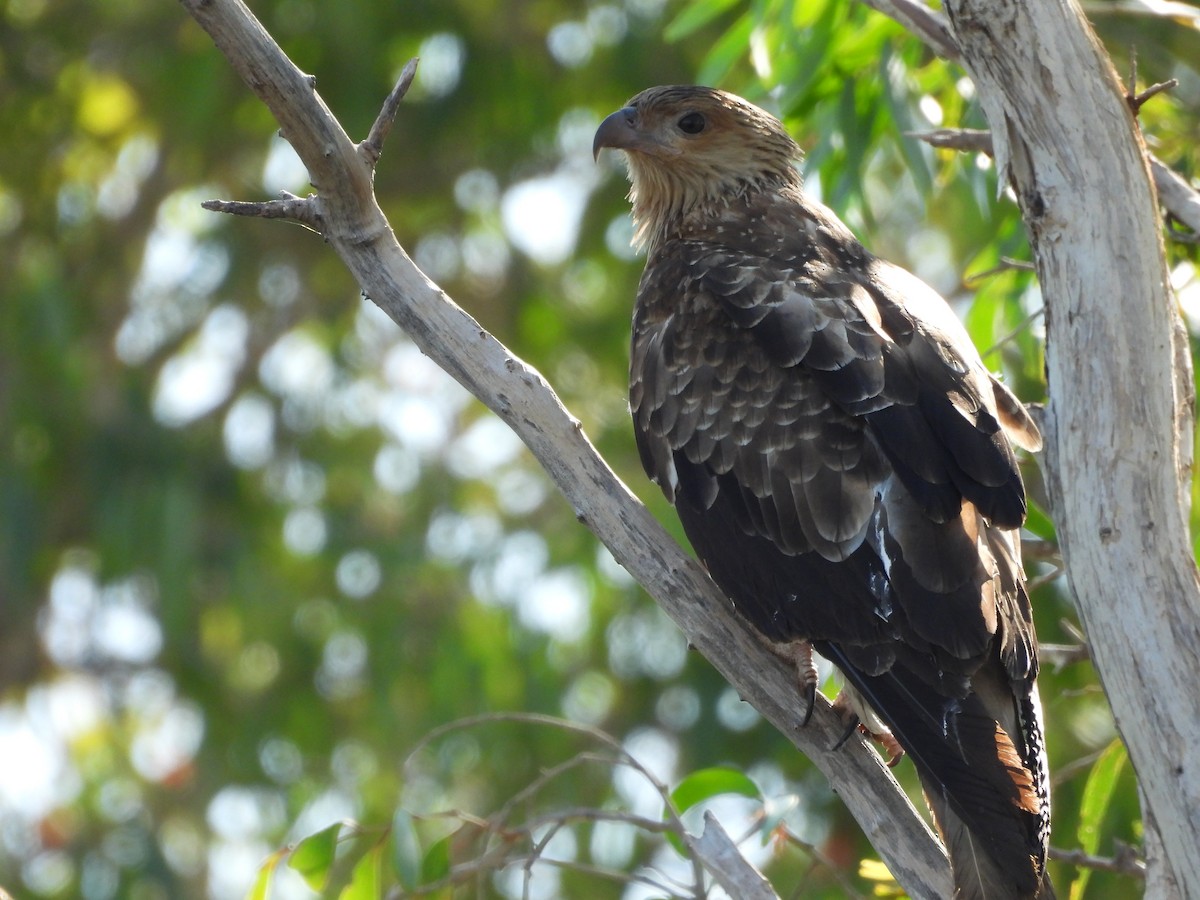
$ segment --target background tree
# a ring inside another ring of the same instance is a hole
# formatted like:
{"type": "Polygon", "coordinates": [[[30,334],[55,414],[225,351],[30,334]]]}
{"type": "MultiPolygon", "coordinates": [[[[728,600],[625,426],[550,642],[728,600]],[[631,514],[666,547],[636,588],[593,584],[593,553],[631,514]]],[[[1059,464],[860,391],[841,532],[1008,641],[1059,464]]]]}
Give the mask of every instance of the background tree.
{"type": "MultiPolygon", "coordinates": [[[[508,432],[433,368],[357,294],[338,262],[299,230],[226,222],[197,210],[200,198],[305,189],[305,179],[264,113],[179,10],[19,3],[6,8],[7,122],[0,218],[8,234],[0,395],[6,427],[0,481],[5,708],[0,723],[0,800],[6,809],[0,882],[23,894],[240,896],[269,850],[349,814],[366,823],[389,822],[397,805],[488,811],[579,747],[577,736],[500,724],[446,736],[403,772],[396,761],[435,725],[475,712],[531,708],[601,725],[669,784],[716,762],[746,770],[805,850],[755,852],[781,889],[844,897],[866,845],[817,776],[717,678],[579,526],[508,432]]],[[[722,84],[779,108],[809,151],[807,180],[881,253],[904,263],[959,301],[976,340],[1028,400],[1042,391],[1037,291],[1027,273],[1009,267],[961,287],[962,275],[993,271],[1003,256],[1029,257],[1016,208],[995,200],[996,178],[985,158],[931,150],[902,135],[930,124],[984,124],[968,82],[888,20],[846,3],[687,5],[432,4],[402,11],[293,1],[256,10],[355,135],[364,135],[400,65],[417,51],[425,59],[376,183],[402,243],[481,323],[545,372],[607,459],[662,512],[638,470],[623,406],[628,303],[640,265],[628,259],[622,191],[584,159],[597,118],[646,84],[690,79],[722,84]]],[[[1140,837],[1135,789],[1090,666],[1079,662],[1046,677],[1059,845],[1107,853],[1140,837]]],[[[1184,89],[1142,111],[1160,156],[1185,173],[1194,167],[1194,30],[1125,15],[1099,18],[1118,51],[1137,40],[1147,81],[1180,74],[1184,89]]],[[[553,855],[622,869],[675,852],[596,824],[562,831],[553,855]]],[[[582,770],[562,791],[658,817],[657,799],[619,774],[582,770]]],[[[1050,580],[1037,596],[1043,641],[1071,641],[1056,623],[1070,612],[1050,580]]],[[[538,891],[598,896],[595,876],[537,872],[538,891]]],[[[1172,245],[1172,275],[1186,302],[1195,273],[1186,246],[1172,245]]],[[[1099,872],[1088,886],[1098,897],[1132,890],[1130,883],[1099,872]]],[[[726,826],[736,835],[759,807],[726,802],[726,826]]],[[[484,882],[495,892],[520,892],[520,871],[484,882]]],[[[1039,515],[1030,528],[1051,543],[1053,528],[1039,515]]]]}

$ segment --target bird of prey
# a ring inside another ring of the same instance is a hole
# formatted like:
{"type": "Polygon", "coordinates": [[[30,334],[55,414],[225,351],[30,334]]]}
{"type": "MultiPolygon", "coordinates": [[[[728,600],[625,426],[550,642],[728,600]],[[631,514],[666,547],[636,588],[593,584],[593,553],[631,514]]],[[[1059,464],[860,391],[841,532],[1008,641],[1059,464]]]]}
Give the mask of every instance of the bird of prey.
{"type": "Polygon", "coordinates": [[[648,88],[602,122],[592,149],[619,148],[627,159],[636,242],[648,253],[633,315],[630,402],[642,465],[674,505],[699,559],[739,612],[772,642],[817,650],[843,674],[850,707],[873,732],[887,729],[913,761],[950,856],[958,898],[1000,900],[1053,896],[1044,869],[1049,828],[1049,787],[1036,679],[1039,659],[1018,542],[1027,502],[1013,447],[1040,448],[1040,433],[1019,400],[988,372],[953,311],[935,291],[910,273],[869,253],[830,210],[805,195],[797,168],[800,149],[776,118],[739,97],[703,86],[648,88]]]}

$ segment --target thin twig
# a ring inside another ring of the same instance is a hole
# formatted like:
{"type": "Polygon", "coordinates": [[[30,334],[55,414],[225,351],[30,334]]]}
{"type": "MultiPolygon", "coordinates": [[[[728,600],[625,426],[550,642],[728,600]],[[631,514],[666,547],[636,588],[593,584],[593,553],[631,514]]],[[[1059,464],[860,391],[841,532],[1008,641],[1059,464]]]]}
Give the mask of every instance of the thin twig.
{"type": "Polygon", "coordinates": [[[1056,671],[1060,670],[1071,664],[1092,659],[1090,648],[1086,643],[1066,644],[1053,644],[1041,643],[1039,647],[1039,655],[1042,662],[1052,665],[1056,671]]]}
{"type": "Polygon", "coordinates": [[[983,360],[1002,349],[1027,329],[1039,318],[1044,314],[1044,307],[1039,307],[1024,318],[1011,330],[996,340],[994,344],[980,354],[983,360]]]}
{"type": "Polygon", "coordinates": [[[1051,786],[1056,787],[1069,781],[1081,772],[1090,770],[1094,764],[1108,749],[1108,744],[1105,745],[1081,757],[1056,767],[1051,778],[1051,786]]]}
{"type": "MultiPolygon", "coordinates": [[[[467,718],[440,727],[423,736],[406,758],[404,766],[408,765],[419,751],[434,741],[454,731],[465,730],[485,724],[507,722],[551,727],[588,737],[612,751],[617,758],[609,759],[588,753],[580,753],[541,774],[528,785],[508,800],[500,810],[488,819],[487,831],[501,835],[516,805],[532,797],[548,783],[559,775],[586,762],[600,761],[612,765],[626,765],[640,774],[662,798],[670,829],[683,836],[686,831],[679,812],[671,797],[669,788],[657,778],[613,737],[596,728],[544,715],[531,713],[492,713],[467,718]]],[[[695,884],[703,884],[703,866],[700,859],[693,857],[691,861],[695,884]]]]}
{"type": "MultiPolygon", "coordinates": [[[[528,857],[526,853],[507,856],[503,854],[486,859],[482,857],[451,867],[450,873],[437,881],[409,888],[398,887],[388,894],[390,900],[394,898],[436,895],[476,878],[497,872],[514,865],[524,865],[528,857]]],[[[592,866],[582,863],[551,859],[540,859],[540,864],[565,868],[627,884],[642,884],[663,892],[669,897],[683,897],[678,892],[663,882],[636,872],[628,872],[592,866]]]]}
{"type": "Polygon", "coordinates": [[[394,86],[385,101],[365,140],[358,145],[358,150],[373,170],[381,156],[383,145],[393,125],[401,103],[412,84],[420,58],[412,58],[404,66],[394,86]]]}
{"type": "Polygon", "coordinates": [[[1154,84],[1139,93],[1136,91],[1137,75],[1137,50],[1135,45],[1130,47],[1130,69],[1129,80],[1125,98],[1135,118],[1139,116],[1141,108],[1149,99],[1162,92],[1173,89],[1178,86],[1178,80],[1173,78],[1167,81],[1154,84]]]}
{"type": "Polygon", "coordinates": [[[543,826],[556,824],[563,825],[573,822],[612,822],[629,825],[653,834],[675,833],[677,829],[674,824],[660,819],[651,819],[626,811],[593,807],[578,807],[558,810],[526,820],[521,827],[531,832],[543,826]]]}
{"type": "Polygon", "coordinates": [[[958,45],[950,31],[944,16],[927,6],[914,0],[863,0],[864,4],[886,15],[899,23],[929,46],[937,55],[949,61],[956,62],[960,60],[960,51],[958,45]]]}
{"type": "Polygon", "coordinates": [[[1014,270],[1029,272],[1036,272],[1036,267],[1030,262],[1006,256],[1001,256],[998,264],[990,269],[968,274],[964,277],[964,281],[967,286],[971,286],[989,277],[1014,270]]]}
{"type": "Polygon", "coordinates": [[[1086,635],[1078,624],[1069,619],[1064,618],[1060,618],[1059,625],[1071,636],[1080,642],[1086,642],[1086,635]]]}
{"type": "Polygon", "coordinates": [[[1160,93],[1171,90],[1178,87],[1179,83],[1178,79],[1172,78],[1166,81],[1155,83],[1139,93],[1126,97],[1132,109],[1135,114],[1139,113],[1142,106],[1150,99],[1160,93]]]}
{"type": "MultiPolygon", "coordinates": [[[[1136,44],[1131,44],[1129,50],[1130,68],[1128,86],[1126,92],[1126,100],[1130,101],[1136,90],[1137,75],[1138,63],[1137,48],[1136,44]]],[[[1133,109],[1135,117],[1137,113],[1137,108],[1133,109]]]]}
{"type": "MultiPolygon", "coordinates": [[[[818,847],[803,840],[789,829],[784,828],[782,832],[784,839],[790,844],[796,847],[809,856],[813,863],[806,873],[806,878],[818,864],[826,869],[838,883],[846,898],[858,898],[858,900],[865,900],[864,896],[857,888],[851,880],[834,861],[824,854],[818,847]]],[[[802,896],[799,886],[794,897],[802,896]]]]}
{"type": "Polygon", "coordinates": [[[1117,851],[1113,857],[1102,857],[1089,854],[1082,850],[1066,850],[1050,847],[1048,853],[1049,858],[1070,865],[1118,874],[1142,880],[1146,878],[1146,864],[1134,847],[1117,841],[1117,851]]]}
{"type": "Polygon", "coordinates": [[[993,156],[993,145],[990,131],[978,129],[958,128],[944,128],[930,131],[919,131],[905,132],[906,136],[922,141],[936,148],[957,150],[967,152],[980,152],[989,156],[993,156]]]}
{"type": "MultiPolygon", "coordinates": [[[[1061,563],[1052,565],[1052,571],[1038,576],[1028,581],[1026,588],[1028,593],[1032,594],[1037,590],[1046,585],[1056,580],[1065,573],[1065,568],[1061,563]]],[[[1042,645],[1043,649],[1047,645],[1042,645]]]]}
{"type": "Polygon", "coordinates": [[[268,201],[239,201],[215,199],[203,201],[200,205],[206,210],[244,217],[256,217],[270,219],[282,219],[294,221],[315,232],[320,233],[321,218],[317,198],[312,195],[302,198],[283,190],[280,199],[268,201]]]}
{"type": "MultiPolygon", "coordinates": [[[[1189,232],[1181,233],[1174,229],[1169,229],[1170,238],[1185,243],[1194,243],[1200,241],[1200,193],[1185,179],[1147,150],[1151,173],[1160,204],[1168,216],[1188,228],[1189,232]]],[[[976,129],[939,129],[926,132],[909,132],[909,136],[935,147],[970,152],[979,152],[993,156],[993,146],[990,132],[976,129]]],[[[1153,86],[1164,91],[1169,82],[1153,86]]]]}

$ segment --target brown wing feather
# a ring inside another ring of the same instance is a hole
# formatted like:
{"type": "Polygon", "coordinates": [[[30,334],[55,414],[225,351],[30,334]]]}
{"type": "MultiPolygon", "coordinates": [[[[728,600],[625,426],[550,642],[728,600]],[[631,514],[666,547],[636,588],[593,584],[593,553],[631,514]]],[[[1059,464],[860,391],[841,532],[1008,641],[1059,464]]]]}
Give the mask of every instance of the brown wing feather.
{"type": "Polygon", "coordinates": [[[1025,496],[1011,444],[1035,449],[1038,431],[1019,402],[989,375],[946,302],[909,273],[869,255],[832,213],[803,196],[793,162],[799,151],[778,120],[740,99],[712,89],[675,86],[645,90],[601,125],[594,144],[627,150],[638,239],[650,252],[634,319],[630,399],[643,464],[672,500],[698,554],[741,612],[771,639],[813,639],[893,730],[914,760],[945,836],[961,897],[1000,898],[1047,896],[1043,869],[1049,809],[1036,690],[1037,651],[1020,562],[1017,530],[1025,515],[1025,496]]]}
{"type": "MultiPolygon", "coordinates": [[[[1023,485],[1003,427],[1027,426],[984,369],[965,335],[928,311],[930,290],[876,261],[828,221],[797,208],[790,242],[774,236],[769,260],[753,252],[753,228],[718,241],[701,234],[665,245],[648,263],[635,314],[631,372],[631,405],[644,465],[673,501],[700,558],[743,614],[772,639],[813,638],[869,700],[913,757],[929,794],[937,794],[948,841],[964,854],[982,848],[996,877],[1011,880],[1015,897],[1030,895],[1041,877],[1048,810],[1035,713],[1025,710],[1036,671],[1036,648],[1014,531],[1025,513],[1023,485]]],[[[774,208],[747,220],[769,222],[782,214],[774,208]]]]}

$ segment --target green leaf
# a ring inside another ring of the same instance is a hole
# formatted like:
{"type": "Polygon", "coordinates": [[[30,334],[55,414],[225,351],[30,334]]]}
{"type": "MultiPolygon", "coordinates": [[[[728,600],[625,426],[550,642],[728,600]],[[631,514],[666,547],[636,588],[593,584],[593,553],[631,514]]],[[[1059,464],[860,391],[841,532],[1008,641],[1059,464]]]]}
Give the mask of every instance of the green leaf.
{"type": "Polygon", "coordinates": [[[712,47],[707,54],[697,74],[697,82],[703,84],[720,84],[737,63],[748,51],[750,38],[755,26],[753,15],[747,14],[739,18],[712,47]]]}
{"type": "Polygon", "coordinates": [[[671,799],[680,813],[705,800],[721,794],[737,794],[754,799],[762,799],[758,786],[741,771],[726,767],[714,767],[696,771],[685,777],[671,793],[671,799]]]}
{"type": "MultiPolygon", "coordinates": [[[[965,325],[972,340],[982,355],[995,345],[998,336],[997,322],[999,318],[1004,297],[1003,292],[991,289],[991,285],[976,283],[977,287],[973,299],[965,317],[965,325]]],[[[984,363],[994,370],[998,367],[998,360],[992,359],[992,354],[984,358],[984,363]]]]}
{"type": "MultiPolygon", "coordinates": [[[[726,767],[712,767],[694,772],[684,778],[670,795],[671,801],[680,814],[709,798],[723,794],[737,794],[755,799],[761,799],[761,794],[756,784],[741,771],[726,767]]],[[[682,855],[686,855],[686,849],[679,835],[668,831],[666,836],[669,843],[682,855]]]]}
{"type": "Polygon", "coordinates": [[[420,843],[411,814],[402,809],[397,809],[393,817],[391,833],[392,862],[402,886],[409,888],[415,887],[422,882],[423,868],[421,848],[420,843]]]}
{"type": "Polygon", "coordinates": [[[675,42],[685,37],[714,19],[722,13],[736,5],[740,0],[703,0],[703,2],[694,2],[689,5],[673,20],[666,26],[663,32],[664,39],[669,42],[675,42]]]}
{"type": "Polygon", "coordinates": [[[780,106],[786,114],[794,114],[803,99],[811,100],[810,91],[827,69],[822,63],[835,36],[836,26],[839,22],[840,12],[834,4],[826,4],[819,18],[810,25],[796,31],[796,40],[788,48],[784,58],[790,60],[791,64],[783,78],[780,106]]]}
{"type": "MultiPolygon", "coordinates": [[[[1081,850],[1093,856],[1098,850],[1102,826],[1113,796],[1117,780],[1127,760],[1127,750],[1119,739],[1114,739],[1101,754],[1092,767],[1085,786],[1080,810],[1077,836],[1081,850]]],[[[1081,867],[1070,889],[1070,900],[1082,900],[1091,870],[1081,867]]]]}
{"type": "Polygon", "coordinates": [[[421,872],[422,882],[426,884],[438,881],[449,875],[451,866],[450,853],[451,842],[456,834],[451,834],[434,843],[425,854],[421,864],[421,872]]]}
{"type": "Polygon", "coordinates": [[[1025,528],[1043,540],[1052,541],[1057,540],[1054,524],[1040,507],[1030,502],[1027,512],[1025,528]]]}
{"type": "Polygon", "coordinates": [[[340,893],[339,900],[379,900],[382,896],[382,857],[385,841],[380,840],[355,864],[350,882],[340,893]]]}
{"type": "Polygon", "coordinates": [[[360,863],[372,850],[386,840],[386,832],[382,836],[378,830],[370,831],[366,830],[358,823],[346,822],[337,844],[334,862],[329,869],[322,893],[323,900],[342,900],[344,893],[353,883],[360,863]]]}
{"type": "Polygon", "coordinates": [[[899,148],[920,196],[923,200],[929,197],[933,189],[933,174],[930,167],[930,151],[920,142],[906,133],[920,130],[913,114],[910,103],[911,89],[905,81],[908,70],[894,59],[890,43],[885,43],[880,58],[878,72],[884,95],[900,135],[897,140],[899,148]]]}
{"type": "Polygon", "coordinates": [[[287,865],[299,873],[313,890],[320,891],[325,883],[335,858],[338,838],[343,823],[337,822],[301,840],[292,852],[287,865]]]}
{"type": "Polygon", "coordinates": [[[270,855],[259,869],[258,875],[245,900],[267,900],[271,881],[275,870],[281,860],[286,854],[287,850],[278,850],[270,855]]]}

